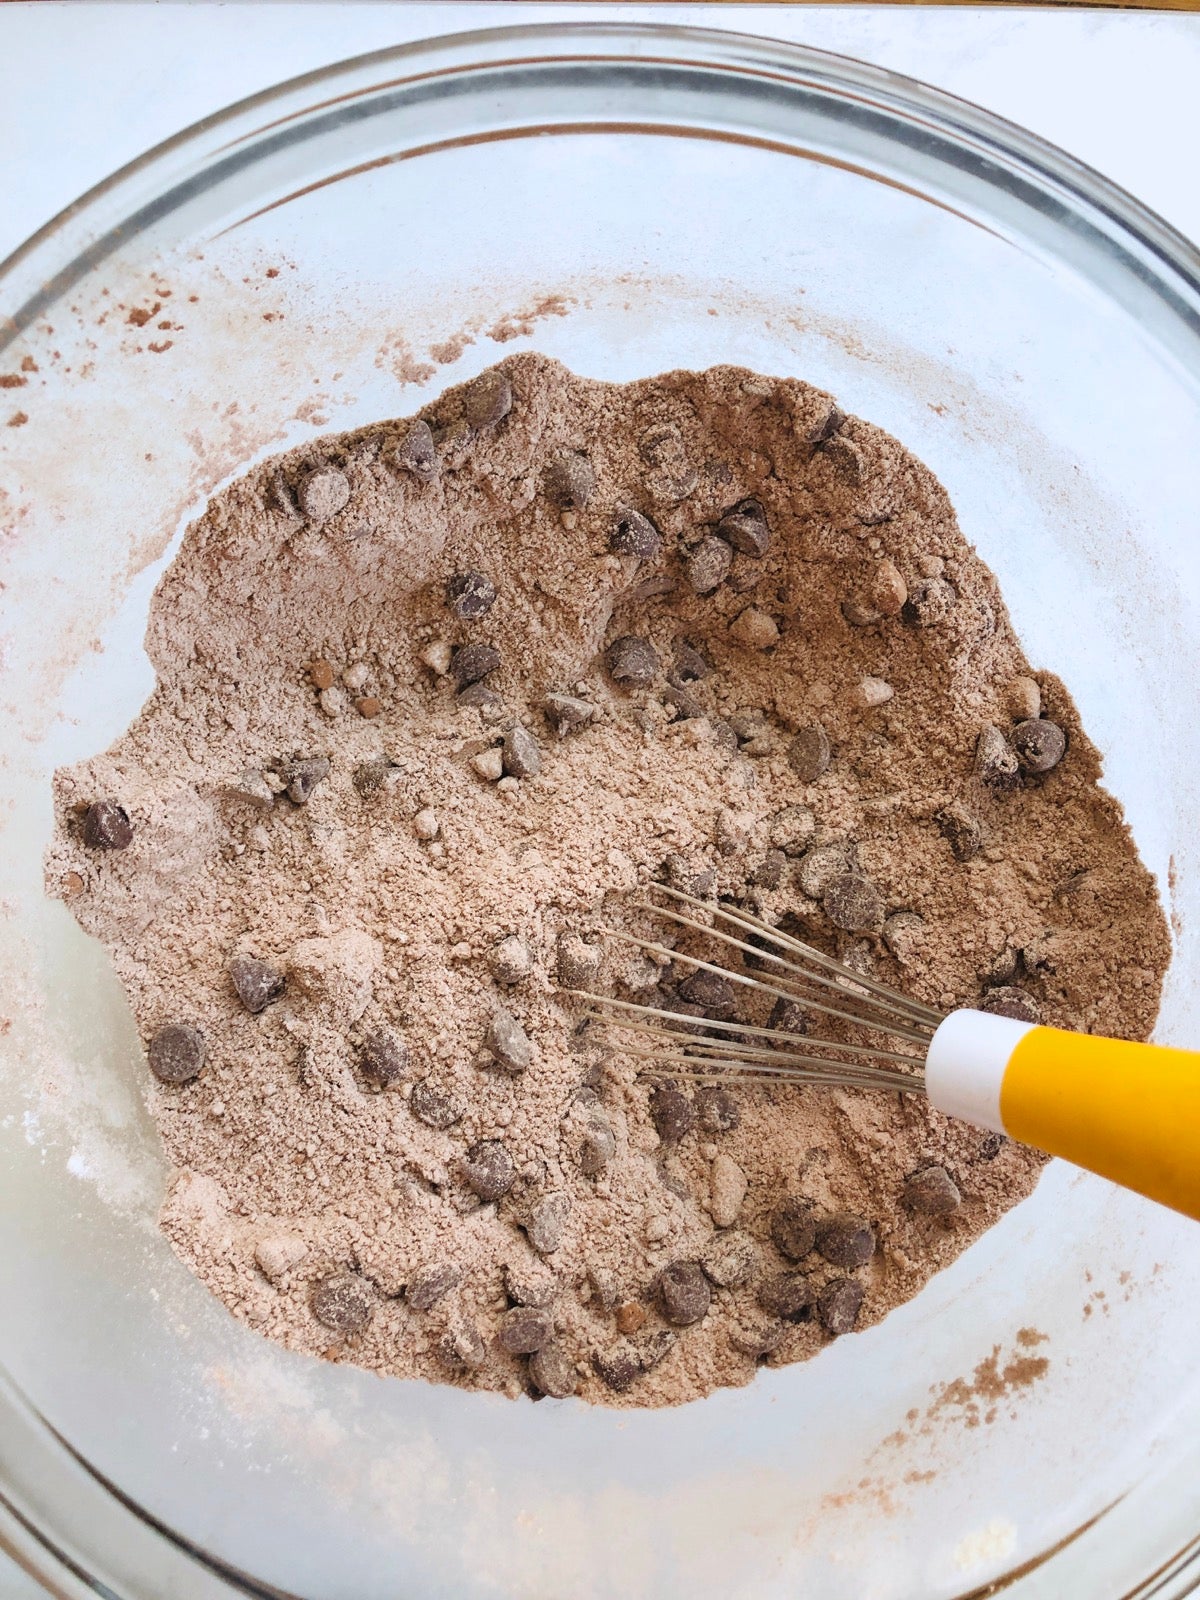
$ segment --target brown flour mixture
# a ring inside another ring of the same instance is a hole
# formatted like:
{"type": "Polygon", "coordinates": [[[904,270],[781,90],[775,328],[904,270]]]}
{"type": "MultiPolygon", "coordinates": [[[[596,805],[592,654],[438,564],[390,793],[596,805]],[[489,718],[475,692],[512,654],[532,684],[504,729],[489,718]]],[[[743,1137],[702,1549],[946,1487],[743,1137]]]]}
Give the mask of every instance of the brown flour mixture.
{"type": "MultiPolygon", "coordinates": [[[[751,997],[601,933],[606,926],[672,941],[669,925],[633,908],[639,885],[663,878],[777,921],[935,1005],[981,1004],[1114,1035],[1145,1036],[1154,1021],[1169,942],[1158,903],[1062,684],[1030,675],[994,581],[963,539],[943,489],[898,443],[803,384],[724,368],[616,386],[582,380],[538,356],[517,356],[409,420],[306,446],[244,476],[192,526],[153,603],[147,644],[159,682],[144,712],[111,751],[59,775],[48,882],[111,952],[148,1046],[152,1105],[174,1170],[161,1220],[177,1251],[240,1318],[292,1347],[396,1374],[631,1405],[675,1404],[802,1357],[909,1298],[1035,1184],[1041,1158],[898,1096],[812,1088],[657,1086],[565,989],[579,986],[698,1017],[768,1019],[751,997]]],[[[776,1011],[773,1024],[799,1033],[815,1019],[776,1011]]]]}

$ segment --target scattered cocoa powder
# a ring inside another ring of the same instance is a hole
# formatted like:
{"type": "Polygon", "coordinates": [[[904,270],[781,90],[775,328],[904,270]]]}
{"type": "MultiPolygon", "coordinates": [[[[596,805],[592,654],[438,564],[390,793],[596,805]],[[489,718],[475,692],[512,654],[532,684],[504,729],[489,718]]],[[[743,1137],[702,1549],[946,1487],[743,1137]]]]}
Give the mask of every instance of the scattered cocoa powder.
{"type": "MultiPolygon", "coordinates": [[[[58,774],[47,884],[108,948],[165,1081],[146,1070],[146,1089],[172,1168],[161,1221],[176,1250],[238,1317],[289,1346],[399,1375],[623,1405],[675,1404],[803,1357],[908,1299],[1034,1185],[1042,1157],[932,1112],[919,1098],[784,1086],[696,1094],[685,1076],[655,1093],[617,1037],[586,1021],[575,986],[687,1015],[699,1030],[756,1002],[603,934],[613,926],[672,946],[671,928],[631,905],[652,878],[742,904],[937,1006],[1027,1004],[1048,1021],[1138,1038],[1152,1027],[1169,946],[1159,904],[1063,684],[1024,658],[993,579],[962,537],[943,489],[897,442],[804,384],[725,367],[617,386],[577,379],[548,359],[522,354],[410,419],[316,441],[253,470],[211,501],[157,590],[146,641],[159,681],[141,716],[109,752],[58,774]],[[124,849],[81,822],[99,801],[129,821],[124,849]]],[[[975,1384],[985,1396],[1028,1381],[1040,1359],[1027,1355],[975,1384]]],[[[799,1037],[821,1027],[789,1007],[769,1024],[799,1037]]]]}

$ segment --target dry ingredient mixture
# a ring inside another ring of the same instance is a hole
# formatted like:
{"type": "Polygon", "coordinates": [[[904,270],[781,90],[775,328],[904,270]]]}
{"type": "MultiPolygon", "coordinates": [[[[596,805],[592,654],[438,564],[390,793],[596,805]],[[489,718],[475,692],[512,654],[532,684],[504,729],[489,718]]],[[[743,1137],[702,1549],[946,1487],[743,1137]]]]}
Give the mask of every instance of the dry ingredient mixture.
{"type": "Polygon", "coordinates": [[[612,928],[675,944],[671,928],[635,906],[652,879],[751,910],[940,1008],[966,1004],[1133,1038],[1152,1028],[1169,941],[1156,896],[1062,683],[1029,670],[992,577],[963,539],[943,488],[900,444],[807,385],[724,367],[619,386],[583,380],[541,356],[520,355],[445,395],[420,416],[317,441],[252,471],[212,500],[156,592],[147,642],[159,683],[140,717],[108,753],[58,774],[49,884],[111,952],[147,1044],[150,1099],[172,1168],[161,1223],[179,1254],[239,1318],[293,1348],[403,1376],[622,1405],[673,1405],[808,1355],[909,1298],[1034,1185],[1042,1158],[893,1094],[658,1079],[567,990],[586,989],[710,1021],[737,1015],[796,1035],[820,1020],[611,937],[612,928]]]}

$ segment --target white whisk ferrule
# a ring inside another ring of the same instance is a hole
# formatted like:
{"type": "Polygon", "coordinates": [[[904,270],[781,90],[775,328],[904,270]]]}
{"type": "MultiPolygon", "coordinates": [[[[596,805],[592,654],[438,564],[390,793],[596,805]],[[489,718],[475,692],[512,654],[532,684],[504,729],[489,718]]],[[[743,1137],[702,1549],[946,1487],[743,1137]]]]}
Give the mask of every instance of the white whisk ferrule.
{"type": "Polygon", "coordinates": [[[929,1102],[945,1113],[999,1133],[1007,1133],[1001,1114],[1001,1089],[1005,1074],[1018,1042],[1035,1026],[1031,1023],[970,1009],[954,1011],[939,1024],[929,1045],[925,1068],[925,1083],[929,1102]]]}

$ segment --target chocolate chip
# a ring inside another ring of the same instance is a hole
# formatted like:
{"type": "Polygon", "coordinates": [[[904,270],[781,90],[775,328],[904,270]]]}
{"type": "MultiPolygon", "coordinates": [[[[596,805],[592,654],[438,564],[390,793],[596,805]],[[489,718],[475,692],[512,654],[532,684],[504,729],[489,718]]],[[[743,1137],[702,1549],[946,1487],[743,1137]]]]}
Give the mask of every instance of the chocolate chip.
{"type": "Polygon", "coordinates": [[[736,1001],[733,987],[727,979],[716,973],[698,969],[692,973],[679,985],[678,992],[682,999],[692,1004],[701,1006],[711,1016],[722,1019],[731,1015],[735,1009],[736,1001]]]}
{"type": "Polygon", "coordinates": [[[301,523],[304,519],[296,503],[296,499],[291,487],[281,470],[276,468],[271,471],[270,488],[267,505],[273,505],[294,522],[301,523]]]}
{"type": "Polygon", "coordinates": [[[821,1290],[817,1305],[819,1319],[826,1332],[835,1337],[844,1335],[853,1330],[864,1298],[863,1285],[855,1279],[840,1277],[832,1280],[821,1290]]]}
{"type": "Polygon", "coordinates": [[[709,722],[714,745],[718,748],[734,754],[738,749],[738,739],[735,731],[729,723],[721,719],[714,719],[710,717],[709,722]]]}
{"type": "Polygon", "coordinates": [[[737,1230],[728,1230],[714,1234],[705,1247],[701,1257],[702,1269],[713,1284],[722,1288],[737,1288],[747,1283],[757,1274],[761,1259],[758,1246],[748,1234],[737,1230]]]}
{"type": "Polygon", "coordinates": [[[307,519],[318,524],[326,522],[345,508],[350,499],[350,485],[345,475],[336,468],[327,465],[315,468],[304,475],[297,488],[296,497],[300,509],[307,519]]]}
{"type": "Polygon", "coordinates": [[[677,1342],[677,1335],[671,1331],[660,1329],[645,1333],[633,1341],[635,1351],[642,1371],[648,1372],[661,1363],[674,1347],[677,1342]]]}
{"type": "Polygon", "coordinates": [[[814,446],[823,444],[833,436],[842,427],[846,420],[845,414],[834,404],[828,412],[809,428],[805,435],[805,441],[814,446]]]}
{"type": "Polygon", "coordinates": [[[461,458],[463,453],[473,440],[475,431],[470,423],[463,417],[443,425],[433,425],[433,439],[435,448],[448,457],[461,458]]]}
{"type": "Polygon", "coordinates": [[[585,508],[591,498],[595,485],[595,473],[588,458],[580,452],[567,452],[555,459],[547,469],[545,479],[547,491],[551,498],[562,507],[580,509],[585,508]]]}
{"type": "Polygon", "coordinates": [[[707,1015],[703,1007],[679,999],[675,994],[656,992],[648,997],[647,1003],[658,1009],[670,1014],[672,1028],[678,1032],[700,1036],[708,1031],[702,1022],[694,1026],[680,1019],[688,1018],[707,1019],[707,1015]]]}
{"type": "Polygon", "coordinates": [[[711,1289],[699,1263],[692,1261],[670,1263],[659,1275],[656,1284],[656,1294],[660,1310],[665,1320],[676,1326],[689,1326],[702,1320],[708,1312],[711,1302],[711,1289]]]}
{"type": "Polygon", "coordinates": [[[283,975],[269,964],[248,955],[237,955],[230,961],[228,971],[238,996],[247,1010],[255,1014],[260,1013],[283,992],[285,981],[283,975]]]}
{"type": "Polygon", "coordinates": [[[327,1328],[345,1335],[355,1334],[364,1330],[370,1322],[374,1308],[374,1298],[369,1285],[357,1273],[343,1272],[329,1276],[312,1287],[309,1302],[313,1315],[327,1328]]]}
{"type": "Polygon", "coordinates": [[[512,403],[512,390],[508,378],[502,373],[494,369],[480,374],[467,388],[463,397],[463,414],[466,421],[474,428],[479,429],[494,425],[500,421],[509,413],[512,403]]]}
{"type": "Polygon", "coordinates": [[[578,1156],[579,1165],[585,1176],[597,1177],[612,1159],[616,1151],[616,1139],[610,1123],[598,1114],[594,1114],[586,1121],[579,1147],[578,1156]]]}
{"type": "Polygon", "coordinates": [[[449,671],[459,691],[476,682],[483,680],[500,667],[501,659],[499,651],[489,644],[477,643],[463,646],[455,650],[451,659],[449,671]]]}
{"type": "Polygon", "coordinates": [[[900,613],[902,620],[911,625],[923,627],[934,626],[943,621],[949,616],[957,602],[957,593],[951,584],[941,577],[933,577],[918,581],[909,591],[900,613]]]}
{"type": "Polygon", "coordinates": [[[710,675],[712,668],[708,661],[696,650],[688,644],[681,642],[675,645],[673,657],[673,679],[683,683],[703,680],[710,675]]]}
{"type": "Polygon", "coordinates": [[[852,487],[862,487],[866,480],[868,471],[865,453],[855,441],[849,438],[832,438],[822,448],[821,455],[829,463],[840,480],[852,487]]]}
{"type": "Polygon", "coordinates": [[[704,899],[712,892],[716,882],[715,870],[710,868],[699,869],[683,855],[673,853],[664,863],[666,879],[675,887],[698,898],[704,899]]]}
{"type": "Polygon", "coordinates": [[[854,1213],[842,1212],[825,1219],[817,1228],[816,1249],[832,1265],[851,1270],[865,1265],[875,1253],[876,1243],[874,1231],[866,1220],[854,1213]]]}
{"type": "Polygon", "coordinates": [[[998,1156],[1006,1142],[1004,1136],[994,1132],[989,1132],[981,1142],[979,1151],[980,1159],[990,1162],[998,1156]]]}
{"type": "Polygon", "coordinates": [[[92,803],[88,808],[83,821],[82,834],[84,843],[92,848],[116,850],[124,850],[132,841],[133,831],[129,816],[125,809],[115,801],[104,799],[92,803]]]}
{"type": "Polygon", "coordinates": [[[695,592],[702,595],[712,592],[725,580],[731,569],[733,558],[733,548],[723,539],[710,535],[702,539],[691,551],[685,564],[687,581],[695,592]]]}
{"type": "Polygon", "coordinates": [[[376,793],[384,787],[392,773],[396,770],[385,760],[375,760],[361,764],[354,769],[352,781],[357,791],[364,799],[376,793]]]}
{"type": "Polygon", "coordinates": [[[512,1355],[528,1355],[543,1349],[553,1337],[554,1329],[553,1318],[544,1310],[517,1306],[506,1313],[501,1320],[497,1335],[497,1343],[502,1350],[512,1355]]]}
{"type": "Polygon", "coordinates": [[[826,888],[821,900],[826,913],[835,926],[849,932],[877,933],[882,925],[886,907],[881,893],[871,880],[859,873],[847,872],[835,876],[826,888]]]}
{"type": "Polygon", "coordinates": [[[770,1236],[774,1245],[787,1259],[798,1262],[811,1252],[816,1241],[816,1226],[811,1203],[803,1198],[788,1196],[775,1207],[771,1214],[769,1225],[770,1236]]]}
{"type": "Polygon", "coordinates": [[[692,493],[699,482],[699,473],[691,464],[679,428],[672,422],[651,427],[639,440],[639,451],[652,468],[645,476],[645,487],[656,504],[676,504],[692,493]]]}
{"type": "Polygon", "coordinates": [[[543,1255],[552,1253],[559,1247],[571,1209],[571,1203],[568,1195],[562,1192],[548,1194],[536,1204],[525,1224],[525,1230],[530,1243],[537,1252],[543,1255]]]}
{"type": "Polygon", "coordinates": [[[425,1078],[414,1083],[408,1103],[411,1112],[419,1121],[436,1130],[444,1131],[460,1120],[464,1111],[449,1094],[437,1088],[425,1078]]]}
{"type": "Polygon", "coordinates": [[[496,722],[506,703],[502,695],[488,686],[485,682],[478,681],[469,685],[456,696],[456,703],[461,706],[477,709],[485,722],[496,722]]]}
{"type": "Polygon", "coordinates": [[[882,937],[887,948],[902,965],[913,961],[923,946],[927,931],[923,918],[910,911],[897,911],[885,920],[882,931],[882,937]]]}
{"type": "Polygon", "coordinates": [[[1041,1012],[1034,998],[1021,988],[1009,985],[1003,985],[989,989],[981,1001],[980,1009],[988,1013],[1036,1024],[1041,1022],[1041,1012]]]}
{"type": "Polygon", "coordinates": [[[376,1029],[364,1034],[359,1051],[359,1064],[364,1076],[379,1088],[384,1090],[393,1088],[405,1078],[410,1070],[411,1058],[407,1045],[390,1030],[376,1029]]]}
{"type": "Polygon", "coordinates": [[[952,805],[937,815],[935,820],[955,859],[964,863],[974,858],[982,845],[982,829],[978,818],[959,805],[952,805]]]}
{"type": "Polygon", "coordinates": [[[439,468],[432,430],[426,421],[418,420],[411,424],[393,452],[391,461],[400,469],[410,472],[421,482],[428,483],[438,476],[439,468]]]}
{"type": "Polygon", "coordinates": [[[648,427],[638,440],[639,452],[644,460],[651,465],[670,465],[679,466],[685,462],[686,454],[680,429],[674,422],[661,422],[648,427]]]}
{"type": "Polygon", "coordinates": [[[702,702],[687,688],[670,685],[664,691],[664,702],[672,707],[677,721],[689,720],[706,715],[706,709],[702,702]]]}
{"type": "Polygon", "coordinates": [[[492,582],[481,571],[469,570],[451,578],[447,585],[447,601],[451,610],[460,620],[467,621],[479,620],[490,611],[496,599],[496,590],[492,582]]]}
{"type": "Polygon", "coordinates": [[[746,1316],[743,1311],[740,1320],[728,1333],[729,1346],[739,1353],[752,1359],[761,1360],[777,1349],[782,1340],[785,1330],[784,1323],[773,1317],[767,1320],[746,1316]]]}
{"type": "Polygon", "coordinates": [[[1057,938],[1053,931],[1049,930],[1033,938],[1020,950],[1020,960],[1027,974],[1033,977],[1043,977],[1054,974],[1057,970],[1060,953],[1057,938]]]}
{"type": "Polygon", "coordinates": [[[632,556],[645,560],[657,559],[662,546],[662,536],[651,520],[637,511],[627,510],[618,515],[610,534],[609,549],[615,553],[632,556]]]}
{"type": "Polygon", "coordinates": [[[791,744],[788,753],[789,764],[801,782],[808,784],[816,781],[828,768],[831,757],[831,748],[829,738],[822,724],[818,722],[800,727],[791,744]]]}
{"type": "Polygon", "coordinates": [[[671,1081],[656,1083],[651,1090],[649,1103],[651,1118],[660,1137],[664,1142],[678,1142],[695,1126],[696,1114],[692,1100],[671,1081]]]}
{"type": "Polygon", "coordinates": [[[529,976],[532,969],[532,957],[528,944],[517,935],[510,935],[500,941],[490,952],[488,958],[489,971],[496,981],[510,986],[521,982],[529,976]]]}
{"type": "Polygon", "coordinates": [[[1021,953],[1011,946],[1007,946],[995,956],[981,975],[981,981],[984,986],[1001,986],[1011,984],[1017,975],[1021,960],[1021,953]]]}
{"type": "Polygon", "coordinates": [[[558,1399],[568,1398],[578,1392],[579,1380],[575,1365],[562,1345],[554,1340],[532,1355],[528,1364],[529,1377],[536,1390],[547,1397],[558,1399]]]}
{"type": "Polygon", "coordinates": [[[1021,766],[1027,772],[1040,774],[1052,770],[1061,760],[1067,748],[1066,734],[1058,724],[1042,718],[1032,718],[1018,723],[1012,732],[1012,742],[1021,766]]]}
{"type": "Polygon", "coordinates": [[[444,1333],[435,1344],[435,1352],[440,1362],[452,1372],[478,1369],[486,1361],[486,1345],[474,1322],[454,1322],[444,1333]]]}
{"type": "Polygon", "coordinates": [[[206,1055],[204,1036],[197,1028],[185,1025],[167,1025],[157,1030],[150,1042],[148,1053],[149,1066],[157,1078],[166,1083],[183,1084],[195,1078],[203,1067],[206,1055]]]}
{"type": "Polygon", "coordinates": [[[228,785],[224,792],[263,810],[271,809],[275,801],[275,793],[261,769],[246,769],[232,782],[228,785]]]}
{"type": "Polygon", "coordinates": [[[929,1165],[909,1177],[904,1188],[904,1200],[910,1209],[925,1215],[942,1216],[949,1214],[960,1206],[962,1199],[961,1192],[946,1169],[939,1165],[929,1165]]]}
{"type": "Polygon", "coordinates": [[[595,718],[597,708],[585,700],[565,694],[551,693],[546,696],[542,703],[542,708],[554,731],[560,740],[583,729],[595,718]]]}
{"type": "Polygon", "coordinates": [[[503,768],[506,774],[518,778],[527,778],[537,776],[542,768],[541,751],[536,739],[521,724],[515,724],[505,736],[502,749],[503,768]]]}
{"type": "Polygon", "coordinates": [[[512,1014],[505,1010],[498,1010],[492,1017],[485,1043],[488,1051],[497,1064],[506,1071],[514,1075],[525,1072],[531,1064],[533,1058],[532,1045],[524,1029],[512,1014]]]}
{"type": "Polygon", "coordinates": [[[461,1169],[464,1179],[469,1187],[484,1203],[497,1201],[511,1188],[516,1176],[514,1163],[505,1145],[500,1140],[486,1140],[471,1146],[461,1169]]]}
{"type": "Polygon", "coordinates": [[[798,1001],[780,996],[776,999],[768,1018],[767,1026],[783,1034],[806,1035],[808,1030],[808,1017],[805,1007],[798,1001]]]}
{"type": "Polygon", "coordinates": [[[597,980],[601,961],[601,951],[599,946],[587,943],[579,934],[571,932],[560,933],[557,946],[556,974],[558,983],[565,988],[585,990],[590,990],[597,980]]]}
{"type": "Polygon", "coordinates": [[[982,730],[977,741],[975,759],[975,771],[981,783],[997,792],[1006,792],[1015,788],[1019,782],[1020,773],[1017,755],[998,727],[989,724],[982,730]]]}
{"type": "Polygon", "coordinates": [[[410,1279],[406,1291],[406,1302],[414,1311],[425,1312],[440,1302],[461,1281],[462,1273],[457,1267],[445,1262],[434,1262],[419,1268],[410,1279]]]}
{"type": "Polygon", "coordinates": [[[558,1280],[540,1261],[526,1261],[520,1264],[508,1263],[504,1269],[504,1280],[506,1293],[513,1302],[519,1305],[543,1308],[553,1302],[558,1290],[558,1280]]]}
{"type": "Polygon", "coordinates": [[[724,806],[717,814],[715,826],[715,840],[719,854],[726,857],[742,852],[749,843],[756,819],[752,813],[739,811],[724,806]]]}
{"type": "Polygon", "coordinates": [[[760,1284],[756,1295],[759,1306],[770,1315],[788,1322],[799,1322],[808,1318],[814,1301],[814,1292],[807,1275],[801,1271],[789,1270],[771,1275],[760,1284]]]}
{"type": "Polygon", "coordinates": [[[767,715],[759,709],[737,711],[729,720],[736,734],[742,753],[753,758],[761,758],[773,753],[775,745],[775,729],[767,715]]]}
{"type": "Polygon", "coordinates": [[[618,1290],[615,1276],[605,1268],[593,1262],[587,1269],[588,1284],[597,1306],[604,1311],[611,1313],[618,1301],[618,1290]]]}
{"type": "Polygon", "coordinates": [[[280,769],[280,775],[285,783],[287,796],[297,805],[306,804],[317,786],[328,777],[330,770],[330,761],[322,757],[291,760],[280,769]]]}
{"type": "Polygon", "coordinates": [[[810,898],[820,900],[830,886],[840,875],[857,871],[857,849],[851,841],[835,841],[814,847],[803,855],[797,870],[796,880],[801,891],[810,898]]]}
{"type": "Polygon", "coordinates": [[[791,805],[773,814],[769,826],[769,840],[772,847],[780,849],[788,856],[802,855],[809,848],[815,829],[815,821],[812,811],[807,807],[800,805],[791,805]]]}
{"type": "Polygon", "coordinates": [[[763,509],[757,501],[744,501],[731,512],[722,518],[715,531],[717,536],[727,541],[735,550],[753,557],[760,557],[765,554],[770,542],[770,534],[763,509]]]}
{"type": "Polygon", "coordinates": [[[644,687],[653,682],[659,671],[659,660],[656,650],[647,640],[633,636],[622,636],[610,644],[606,652],[606,660],[609,672],[615,681],[633,687],[644,687]]]}
{"type": "Polygon", "coordinates": [[[726,1133],[734,1130],[740,1125],[741,1113],[737,1100],[727,1089],[713,1084],[699,1089],[695,1097],[695,1111],[700,1127],[708,1133],[726,1133]]]}
{"type": "Polygon", "coordinates": [[[891,558],[883,558],[875,568],[868,583],[868,599],[882,616],[895,617],[901,613],[908,596],[906,581],[891,558]]]}
{"type": "Polygon", "coordinates": [[[602,1382],[614,1393],[625,1393],[643,1370],[640,1360],[631,1350],[618,1347],[609,1351],[593,1353],[591,1360],[593,1369],[602,1382]]]}

